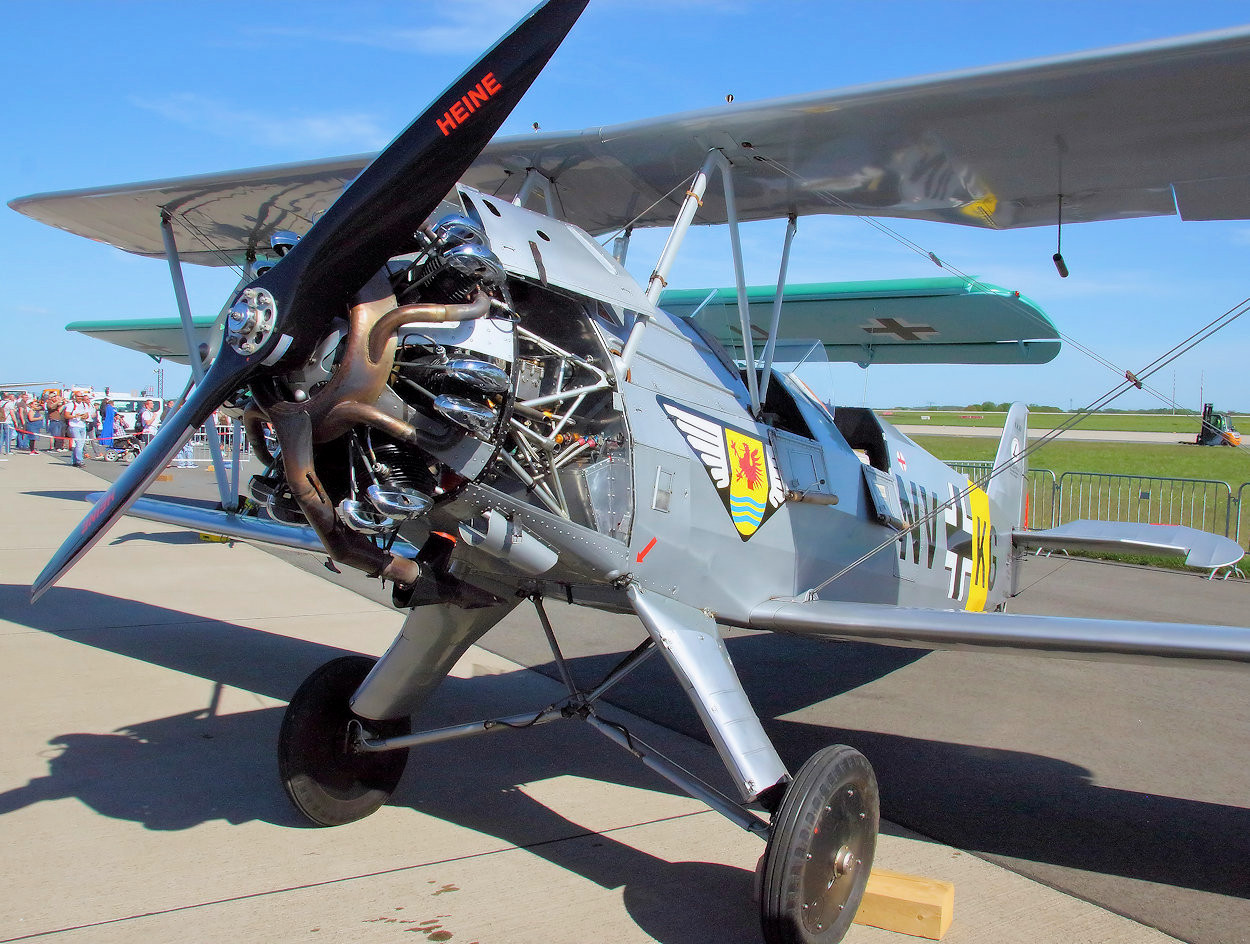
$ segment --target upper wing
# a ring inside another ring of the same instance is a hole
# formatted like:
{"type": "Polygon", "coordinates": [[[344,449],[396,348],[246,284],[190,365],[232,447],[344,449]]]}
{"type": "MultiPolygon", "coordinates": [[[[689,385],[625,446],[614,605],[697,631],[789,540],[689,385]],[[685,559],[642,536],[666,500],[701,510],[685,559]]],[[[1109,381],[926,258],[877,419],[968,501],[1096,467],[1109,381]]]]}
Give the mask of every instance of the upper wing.
{"type": "Polygon", "coordinates": [[[176,223],[180,257],[187,262],[209,265],[242,265],[250,254],[263,257],[268,250],[270,234],[283,228],[302,235],[376,155],[368,154],[318,161],[271,166],[124,185],[32,195],[12,200],[8,206],[46,224],[141,255],[164,257],[164,246],[160,224],[162,212],[168,212],[176,223]]]}
{"type": "MultiPolygon", "coordinates": [[[[989,284],[948,277],[877,282],[852,282],[786,286],[778,338],[821,340],[829,361],[867,364],[1010,363],[1048,363],[1060,349],[1059,333],[1040,307],[1021,295],[989,284]]],[[[742,341],[735,288],[720,288],[710,298],[707,290],[669,290],[660,295],[660,307],[673,314],[693,317],[696,322],[731,351],[741,351],[742,341]]],[[[746,289],[756,345],[767,339],[776,287],[760,286],[746,289]]]]}
{"type": "MultiPolygon", "coordinates": [[[[517,136],[492,142],[463,180],[488,192],[515,193],[528,166],[557,182],[559,204],[567,218],[593,233],[672,222],[690,179],[710,148],[721,148],[734,165],[737,214],[743,220],[823,213],[902,217],[998,228],[1055,224],[1061,178],[1065,223],[1179,213],[1184,219],[1243,219],[1250,216],[1250,185],[1242,158],[1250,126],[1250,28],[1241,28],[1113,49],[695,112],[569,134],[517,136]]],[[[722,188],[708,187],[698,216],[700,223],[726,222],[722,188]]]]}
{"type": "MultiPolygon", "coordinates": [[[[1185,219],[1250,219],[1250,182],[1243,161],[1250,124],[1250,29],[1245,28],[1005,66],[725,107],[579,132],[528,134],[495,139],[465,174],[463,182],[510,199],[531,166],[553,181],[563,218],[595,234],[672,222],[688,180],[711,148],[721,148],[734,164],[738,215],[744,220],[822,213],[904,217],[1000,228],[1054,224],[1061,176],[1064,220],[1072,222],[1179,213],[1185,219]]],[[[273,229],[305,230],[373,156],[358,156],[123,186],[38,195],[13,200],[10,206],[36,219],[143,255],[163,254],[158,215],[165,208],[178,222],[184,260],[221,265],[266,250],[273,229]]],[[[726,221],[721,188],[710,187],[704,198],[700,222],[726,221]]]]}

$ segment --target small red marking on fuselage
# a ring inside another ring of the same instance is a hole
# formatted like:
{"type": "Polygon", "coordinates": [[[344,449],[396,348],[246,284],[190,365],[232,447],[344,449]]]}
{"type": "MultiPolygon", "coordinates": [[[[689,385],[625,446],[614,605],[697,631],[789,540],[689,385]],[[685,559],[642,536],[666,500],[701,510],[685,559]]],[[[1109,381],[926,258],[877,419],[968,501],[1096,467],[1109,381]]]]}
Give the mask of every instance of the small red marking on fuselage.
{"type": "Polygon", "coordinates": [[[655,546],[657,543],[657,539],[653,537],[650,541],[636,557],[636,562],[641,563],[644,559],[655,546]]]}
{"type": "Polygon", "coordinates": [[[487,74],[463,96],[451,105],[441,118],[436,119],[436,124],[445,136],[449,136],[455,129],[466,121],[482,105],[503,88],[492,73],[487,74]]]}

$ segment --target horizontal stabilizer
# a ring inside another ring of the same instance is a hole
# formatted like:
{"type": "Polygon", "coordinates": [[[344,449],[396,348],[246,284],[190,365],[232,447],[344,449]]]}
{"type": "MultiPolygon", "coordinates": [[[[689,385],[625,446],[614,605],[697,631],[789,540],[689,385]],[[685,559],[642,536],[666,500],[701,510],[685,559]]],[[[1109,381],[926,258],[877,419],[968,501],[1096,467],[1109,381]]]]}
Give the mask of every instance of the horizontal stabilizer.
{"type": "Polygon", "coordinates": [[[1250,632],[1248,628],[1160,622],[1121,621],[917,608],[820,600],[797,602],[774,600],[758,606],[749,616],[749,628],[836,640],[874,643],[930,650],[997,650],[1093,661],[1149,662],[1178,659],[1219,666],[1250,663],[1250,632]]]}
{"type": "Polygon", "coordinates": [[[1187,566],[1205,569],[1229,567],[1241,560],[1245,552],[1238,543],[1226,537],[1184,526],[1141,523],[1077,520],[1051,529],[1013,533],[1012,540],[1018,546],[1065,549],[1079,549],[1172,556],[1184,556],[1187,566]]]}
{"type": "MultiPolygon", "coordinates": [[[[868,364],[1036,364],[1051,361],[1060,350],[1059,333],[1042,309],[1019,293],[978,281],[950,277],[924,279],[822,283],[786,286],[783,297],[778,340],[820,340],[829,361],[868,364]]],[[[668,290],[660,296],[660,307],[674,315],[690,317],[733,353],[740,355],[743,347],[736,288],[668,290]]],[[[753,286],[746,290],[756,351],[766,341],[775,297],[774,286],[753,286]]]]}

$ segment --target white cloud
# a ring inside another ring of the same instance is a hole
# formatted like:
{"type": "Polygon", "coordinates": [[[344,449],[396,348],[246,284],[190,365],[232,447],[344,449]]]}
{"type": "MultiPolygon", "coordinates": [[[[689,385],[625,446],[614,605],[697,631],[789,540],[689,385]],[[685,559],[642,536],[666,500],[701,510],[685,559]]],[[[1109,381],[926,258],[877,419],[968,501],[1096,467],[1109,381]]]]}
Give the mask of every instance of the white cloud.
{"type": "Polygon", "coordinates": [[[529,0],[477,0],[473,3],[419,4],[408,9],[420,9],[423,22],[418,26],[406,26],[384,21],[384,16],[372,17],[377,26],[360,26],[369,22],[370,17],[353,17],[352,27],[339,30],[311,29],[294,26],[267,26],[256,29],[254,34],[343,44],[390,50],[438,54],[479,53],[510,25],[535,5],[529,0]]]}
{"type": "Polygon", "coordinates": [[[346,112],[296,115],[282,115],[271,112],[239,108],[205,96],[185,93],[156,98],[131,98],[134,105],[177,123],[217,136],[246,138],[263,146],[282,147],[297,145],[310,152],[319,149],[344,149],[362,151],[379,148],[390,140],[394,132],[385,130],[375,116],[362,112],[346,112]]]}

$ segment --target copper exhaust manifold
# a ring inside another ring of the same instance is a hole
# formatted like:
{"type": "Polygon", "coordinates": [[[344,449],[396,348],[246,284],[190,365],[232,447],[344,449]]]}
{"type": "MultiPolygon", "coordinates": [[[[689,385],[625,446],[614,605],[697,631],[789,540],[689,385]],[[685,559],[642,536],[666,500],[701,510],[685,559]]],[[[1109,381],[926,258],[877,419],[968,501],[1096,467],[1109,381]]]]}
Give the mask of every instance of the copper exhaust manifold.
{"type": "Polygon", "coordinates": [[[314,467],[314,444],[335,440],[359,424],[370,426],[401,442],[420,447],[430,439],[408,423],[376,408],[394,366],[398,329],[409,322],[449,322],[481,318],[490,310],[490,297],[482,290],[469,303],[456,305],[424,304],[397,306],[388,278],[380,272],[360,291],[351,310],[345,352],[327,383],[302,402],[274,398],[263,401],[259,390],[255,407],[247,409],[243,421],[251,444],[258,457],[270,464],[273,458],[264,444],[263,421],[271,422],[280,445],[286,481],[301,510],[326,547],[332,560],[408,586],[421,578],[421,564],[380,549],[364,535],[345,526],[335,513],[335,508],[314,467]]]}

